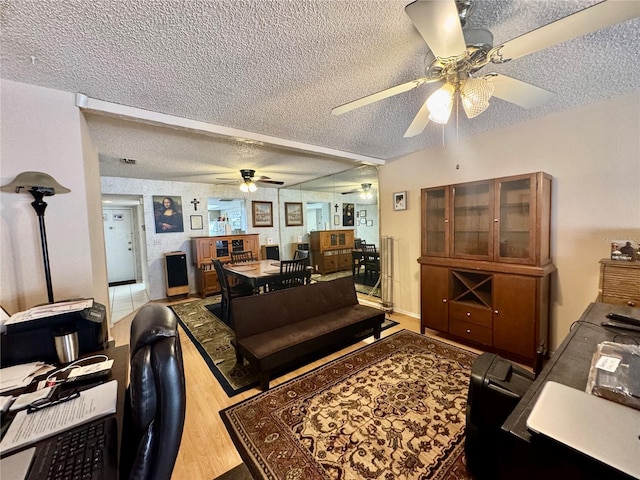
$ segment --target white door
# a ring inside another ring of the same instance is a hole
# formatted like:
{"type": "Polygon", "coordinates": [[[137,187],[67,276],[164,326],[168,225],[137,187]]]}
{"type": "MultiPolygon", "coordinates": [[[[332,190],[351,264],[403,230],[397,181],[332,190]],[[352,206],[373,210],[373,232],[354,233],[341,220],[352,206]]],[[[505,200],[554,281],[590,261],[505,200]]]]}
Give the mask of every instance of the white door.
{"type": "Polygon", "coordinates": [[[103,208],[103,212],[108,278],[108,284],[124,282],[136,282],[134,248],[133,213],[132,209],[128,208],[103,208]]]}

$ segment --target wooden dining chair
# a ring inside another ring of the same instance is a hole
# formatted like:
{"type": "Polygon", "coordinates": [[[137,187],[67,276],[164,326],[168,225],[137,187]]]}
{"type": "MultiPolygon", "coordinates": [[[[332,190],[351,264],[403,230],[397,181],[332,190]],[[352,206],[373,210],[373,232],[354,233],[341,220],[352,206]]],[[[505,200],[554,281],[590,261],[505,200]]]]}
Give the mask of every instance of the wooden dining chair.
{"type": "Polygon", "coordinates": [[[379,256],[376,250],[376,246],[373,244],[364,244],[364,250],[363,255],[364,273],[365,281],[370,277],[375,280],[379,275],[380,273],[380,263],[379,256]]]}
{"type": "Polygon", "coordinates": [[[273,282],[269,284],[269,290],[279,290],[304,285],[310,282],[310,269],[308,269],[308,258],[309,257],[291,260],[280,260],[280,272],[277,278],[273,282]]]}
{"type": "Polygon", "coordinates": [[[227,276],[220,260],[214,259],[212,261],[217,274],[221,292],[221,301],[222,321],[226,324],[233,328],[233,320],[231,314],[231,303],[233,299],[243,296],[248,296],[253,294],[253,287],[250,285],[245,283],[241,283],[231,286],[228,281],[227,276]]]}
{"type": "Polygon", "coordinates": [[[254,256],[252,251],[233,251],[230,253],[231,259],[231,263],[240,263],[253,261],[258,260],[254,256]]]}
{"type": "Polygon", "coordinates": [[[303,259],[309,259],[309,251],[307,250],[302,250],[298,249],[296,250],[295,250],[293,258],[294,260],[303,259]]]}

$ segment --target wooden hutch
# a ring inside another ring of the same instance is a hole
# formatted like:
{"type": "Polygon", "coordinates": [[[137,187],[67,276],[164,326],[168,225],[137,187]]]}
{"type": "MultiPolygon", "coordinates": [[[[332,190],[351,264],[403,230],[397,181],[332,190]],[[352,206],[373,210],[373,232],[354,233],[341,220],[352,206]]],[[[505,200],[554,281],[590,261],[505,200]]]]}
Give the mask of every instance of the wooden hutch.
{"type": "Polygon", "coordinates": [[[204,298],[208,295],[220,292],[220,287],[217,275],[212,263],[212,259],[217,259],[224,263],[230,262],[230,252],[248,250],[253,252],[255,258],[259,258],[260,251],[259,246],[259,234],[246,234],[244,235],[214,236],[202,237],[192,237],[191,242],[193,264],[195,268],[196,284],[198,294],[204,298]]]}
{"type": "Polygon", "coordinates": [[[550,285],[550,277],[555,268],[550,258],[551,176],[542,172],[422,189],[421,194],[421,256],[418,260],[421,270],[421,326],[423,334],[427,328],[447,334],[459,340],[532,366],[547,350],[550,285]]]}
{"type": "Polygon", "coordinates": [[[323,231],[310,231],[311,264],[316,272],[323,274],[345,270],[350,270],[352,266],[352,251],[354,247],[354,230],[327,230],[323,231]]]}

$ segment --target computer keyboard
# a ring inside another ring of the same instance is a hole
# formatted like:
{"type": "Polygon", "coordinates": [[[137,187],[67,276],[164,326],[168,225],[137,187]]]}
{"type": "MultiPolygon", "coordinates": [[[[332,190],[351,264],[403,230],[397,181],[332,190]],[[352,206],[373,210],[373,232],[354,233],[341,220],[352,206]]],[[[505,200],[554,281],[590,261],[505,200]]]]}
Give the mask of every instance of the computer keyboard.
{"type": "Polygon", "coordinates": [[[38,448],[38,454],[27,480],[109,480],[117,478],[117,423],[115,417],[106,417],[57,435],[47,440],[45,444],[38,448]]]}

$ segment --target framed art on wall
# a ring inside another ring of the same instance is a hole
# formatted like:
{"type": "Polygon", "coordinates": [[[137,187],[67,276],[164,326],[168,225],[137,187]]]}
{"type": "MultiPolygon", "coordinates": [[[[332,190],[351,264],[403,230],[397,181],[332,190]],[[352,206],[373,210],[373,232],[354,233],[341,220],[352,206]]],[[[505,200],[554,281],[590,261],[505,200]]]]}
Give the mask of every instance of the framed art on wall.
{"type": "Polygon", "coordinates": [[[286,226],[303,226],[303,203],[285,202],[285,214],[286,226]]]}
{"type": "Polygon", "coordinates": [[[153,196],[153,202],[156,233],[171,233],[184,231],[183,223],[182,206],[181,197],[177,196],[153,196]]]}
{"type": "Polygon", "coordinates": [[[190,225],[192,230],[202,230],[203,228],[203,219],[202,215],[191,215],[190,218],[190,225]]]}
{"type": "Polygon", "coordinates": [[[406,210],[407,208],[407,193],[408,192],[405,191],[401,192],[397,192],[393,194],[393,209],[396,211],[402,210],[406,210]]]}
{"type": "Polygon", "coordinates": [[[273,211],[272,202],[264,201],[252,201],[252,213],[253,227],[273,227],[273,211]]]}

